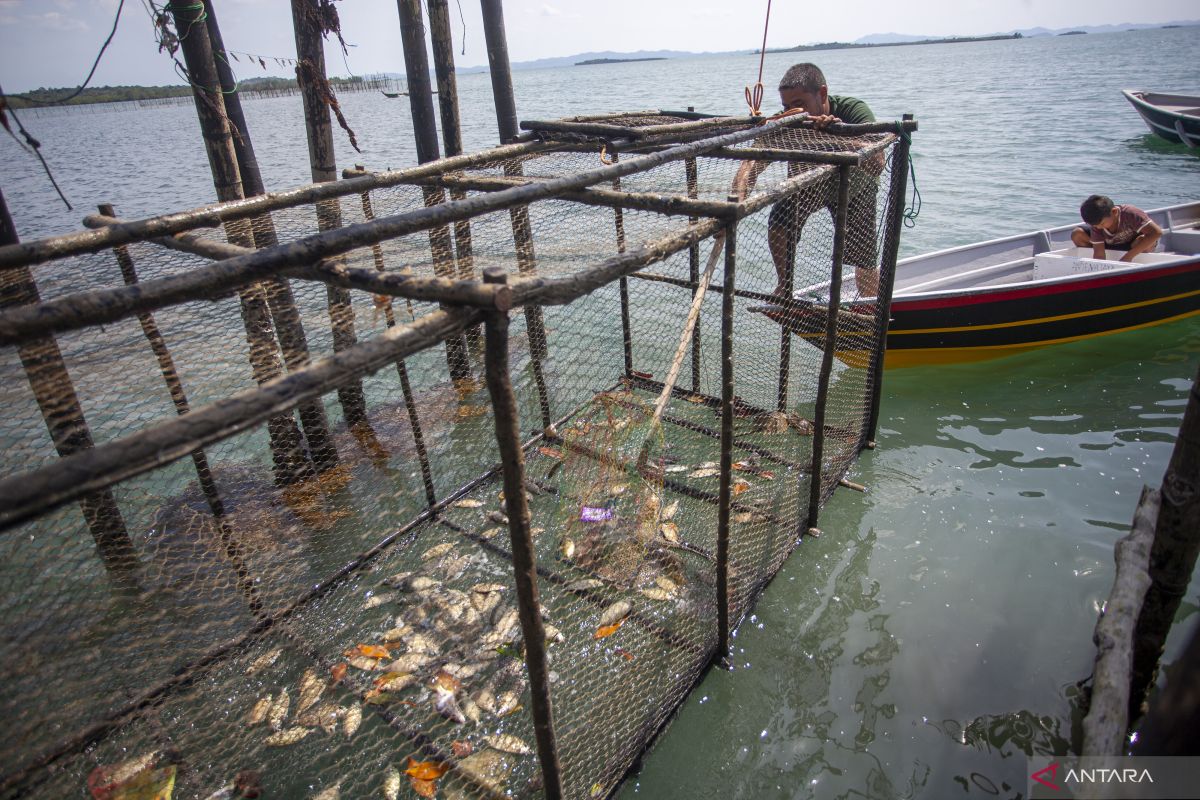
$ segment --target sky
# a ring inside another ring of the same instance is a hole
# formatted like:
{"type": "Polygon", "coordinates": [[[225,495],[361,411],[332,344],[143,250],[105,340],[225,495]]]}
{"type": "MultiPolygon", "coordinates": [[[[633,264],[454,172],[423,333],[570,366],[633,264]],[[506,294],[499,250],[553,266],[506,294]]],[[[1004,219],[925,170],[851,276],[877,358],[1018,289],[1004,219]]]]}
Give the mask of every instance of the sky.
{"type": "MultiPolygon", "coordinates": [[[[1159,23],[1196,19],[1200,12],[1194,0],[926,0],[842,0],[836,3],[774,0],[766,45],[775,49],[813,42],[850,41],[876,32],[935,36],[982,35],[1035,27],[1060,28],[1087,25],[1159,23]]],[[[682,50],[699,52],[759,49],[768,0],[504,0],[510,58],[516,62],[595,51],[682,50]]],[[[110,30],[120,0],[0,0],[0,85],[9,95],[40,87],[73,87],[82,82],[110,30]]],[[[347,57],[331,44],[326,52],[329,75],[403,73],[403,59],[395,0],[342,0],[338,5],[345,40],[351,46],[347,57]]],[[[269,68],[241,66],[239,78],[267,75],[292,76],[292,67],[271,60],[295,57],[289,0],[216,0],[214,5],[228,50],[264,56],[269,68]]],[[[147,0],[125,0],[118,30],[90,86],[181,84],[168,55],[158,52],[147,0]]],[[[474,0],[449,0],[459,68],[487,64],[479,3],[474,0]]]]}

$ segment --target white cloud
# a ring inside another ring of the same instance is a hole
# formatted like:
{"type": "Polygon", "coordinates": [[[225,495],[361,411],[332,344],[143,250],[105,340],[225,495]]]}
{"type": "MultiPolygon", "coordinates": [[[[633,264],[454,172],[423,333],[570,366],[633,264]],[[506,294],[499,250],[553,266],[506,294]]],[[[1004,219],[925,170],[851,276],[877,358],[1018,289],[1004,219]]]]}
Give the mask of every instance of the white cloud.
{"type": "Polygon", "coordinates": [[[558,9],[544,3],[541,7],[540,12],[542,16],[546,16],[555,17],[560,16],[562,12],[558,9]]]}
{"type": "Polygon", "coordinates": [[[78,18],[54,11],[36,15],[31,15],[27,19],[34,24],[54,30],[87,30],[88,26],[78,18]]]}

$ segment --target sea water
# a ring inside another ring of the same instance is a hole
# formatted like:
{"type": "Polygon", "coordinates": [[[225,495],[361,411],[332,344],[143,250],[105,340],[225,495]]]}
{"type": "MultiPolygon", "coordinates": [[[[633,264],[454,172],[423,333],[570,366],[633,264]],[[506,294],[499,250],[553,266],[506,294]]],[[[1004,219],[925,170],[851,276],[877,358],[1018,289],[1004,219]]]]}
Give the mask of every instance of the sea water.
{"type": "MultiPolygon", "coordinates": [[[[805,540],[736,633],[732,671],[710,671],[621,793],[653,797],[1019,797],[1025,792],[1026,756],[1065,752],[1079,742],[1079,683],[1091,673],[1093,624],[1112,583],[1112,544],[1126,532],[1142,486],[1160,483],[1200,357],[1200,322],[1194,319],[1153,329],[1056,347],[984,364],[888,372],[876,451],[864,453],[852,478],[868,487],[866,495],[841,489],[821,512],[822,538],[805,540]]],[[[1119,92],[1123,88],[1200,93],[1200,27],[1063,37],[767,55],[764,80],[769,92],[789,63],[810,58],[822,65],[834,93],[863,97],[881,120],[914,113],[913,162],[921,212],[902,239],[901,256],[1072,222],[1082,197],[1097,192],[1146,208],[1200,199],[1200,153],[1154,138],[1119,92]]],[[[26,239],[79,229],[79,218],[104,201],[131,219],[214,201],[194,108],[183,104],[20,112],[75,209],[66,211],[33,158],[0,136],[0,183],[20,235],[26,239]]],[[[758,58],[741,55],[514,72],[518,112],[525,119],[655,108],[743,113],[742,88],[756,79],[758,58]]],[[[344,95],[340,101],[363,151],[337,133],[338,167],[398,168],[416,163],[407,100],[366,93],[344,95]]],[[[247,101],[245,108],[268,188],[282,189],[308,181],[307,156],[299,97],[247,101]]],[[[496,143],[488,76],[459,77],[464,146],[474,150],[496,143]]],[[[1168,649],[1168,660],[1197,622],[1200,592],[1193,580],[1168,649]]]]}

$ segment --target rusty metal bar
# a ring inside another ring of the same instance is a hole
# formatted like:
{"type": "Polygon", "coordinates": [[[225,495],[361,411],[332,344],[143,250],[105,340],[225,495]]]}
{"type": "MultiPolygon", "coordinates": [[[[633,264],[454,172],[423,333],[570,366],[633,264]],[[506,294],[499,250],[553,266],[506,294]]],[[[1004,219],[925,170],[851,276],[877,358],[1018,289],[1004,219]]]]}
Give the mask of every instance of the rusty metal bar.
{"type": "Polygon", "coordinates": [[[0,532],[99,488],[110,486],[181,458],[197,448],[228,438],[289,411],[305,400],[317,398],[350,379],[369,373],[438,343],[483,319],[480,311],[444,309],[430,313],[409,324],[386,331],[342,353],[315,361],[310,366],[260,386],[239,392],[180,417],[164,421],[123,438],[68,457],[46,467],[0,480],[0,532]]]}
{"type": "MultiPolygon", "coordinates": [[[[531,708],[546,797],[558,800],[563,796],[562,779],[554,730],[544,626],[541,620],[533,539],[530,530],[530,512],[524,486],[525,474],[517,403],[511,382],[508,359],[509,319],[506,312],[492,311],[485,316],[485,356],[487,384],[492,401],[497,441],[502,461],[506,511],[508,516],[514,575],[518,598],[518,606],[525,647],[525,662],[530,682],[531,708]]],[[[504,283],[508,277],[502,268],[489,268],[484,271],[484,281],[491,283],[504,283]]]]}
{"type": "Polygon", "coordinates": [[[846,230],[849,194],[850,166],[839,167],[839,183],[837,205],[834,219],[835,227],[826,328],[813,422],[812,466],[810,470],[809,505],[805,531],[816,531],[822,494],[825,423],[829,386],[837,340],[837,313],[841,299],[842,268],[846,241],[846,230]]]}
{"type": "Polygon", "coordinates": [[[893,152],[892,167],[883,248],[879,265],[880,274],[876,302],[879,321],[869,373],[871,403],[868,422],[864,429],[863,439],[860,443],[860,449],[875,440],[878,424],[883,382],[883,367],[895,274],[906,199],[910,138],[906,133],[900,136],[893,152]]]}
{"type": "MultiPolygon", "coordinates": [[[[730,508],[732,497],[732,450],[734,438],[733,416],[734,380],[733,346],[734,324],[734,293],[736,263],[737,221],[728,224],[725,230],[725,246],[724,285],[722,295],[721,374],[722,386],[720,454],[720,481],[718,495],[717,559],[716,566],[716,596],[718,619],[717,649],[714,658],[718,663],[725,661],[729,655],[730,630],[729,560],[730,508]]],[[[734,202],[737,198],[731,194],[729,199],[734,202]]]]}

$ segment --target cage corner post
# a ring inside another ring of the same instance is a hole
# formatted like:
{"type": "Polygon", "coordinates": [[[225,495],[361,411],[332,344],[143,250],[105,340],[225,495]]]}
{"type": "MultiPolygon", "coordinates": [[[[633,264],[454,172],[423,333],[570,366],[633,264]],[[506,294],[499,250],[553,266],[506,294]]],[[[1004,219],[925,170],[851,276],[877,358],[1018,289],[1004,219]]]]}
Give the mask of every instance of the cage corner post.
{"type": "MultiPolygon", "coordinates": [[[[732,452],[734,436],[734,347],[733,343],[738,219],[729,220],[725,230],[725,257],[722,298],[721,335],[721,415],[718,506],[717,554],[716,559],[717,579],[716,586],[718,617],[717,647],[714,658],[717,664],[727,667],[731,634],[731,604],[729,584],[730,517],[732,498],[732,452]]],[[[730,195],[729,202],[737,202],[737,197],[730,195]]]]}
{"type": "MultiPolygon", "coordinates": [[[[554,727],[544,626],[541,618],[530,510],[525,491],[525,461],[520,436],[519,413],[509,366],[509,316],[507,311],[489,309],[485,317],[485,374],[493,408],[496,436],[500,453],[520,622],[526,647],[525,661],[529,676],[532,714],[545,794],[549,800],[558,800],[563,797],[562,777],[554,727]]],[[[503,268],[492,267],[484,270],[484,281],[493,285],[508,282],[503,268]]]]}

